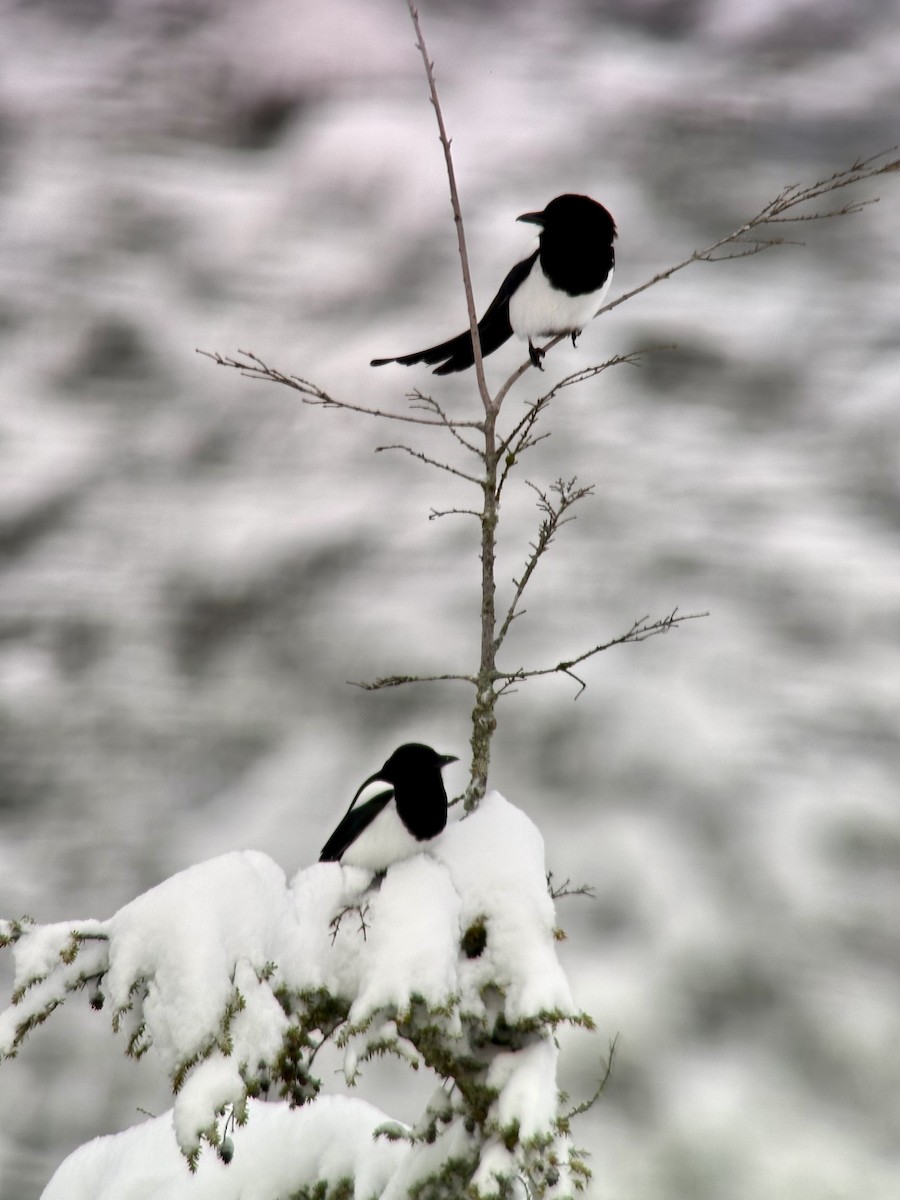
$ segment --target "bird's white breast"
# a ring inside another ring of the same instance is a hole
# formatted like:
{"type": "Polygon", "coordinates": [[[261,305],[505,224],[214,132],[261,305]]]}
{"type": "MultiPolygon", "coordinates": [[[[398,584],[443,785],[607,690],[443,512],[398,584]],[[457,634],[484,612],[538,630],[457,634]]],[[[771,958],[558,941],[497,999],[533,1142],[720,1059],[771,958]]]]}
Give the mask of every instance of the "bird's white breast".
{"type": "Polygon", "coordinates": [[[603,286],[594,292],[573,296],[552,287],[543,272],[538,258],[524,281],[511,297],[509,303],[510,324],[515,334],[525,340],[565,333],[579,332],[595,316],[611,286],[613,275],[612,270],[603,286]]]}
{"type": "Polygon", "coordinates": [[[357,866],[376,872],[382,871],[392,864],[422,851],[426,843],[417,841],[409,832],[398,814],[395,803],[391,800],[346,850],[340,860],[342,864],[357,866]]]}

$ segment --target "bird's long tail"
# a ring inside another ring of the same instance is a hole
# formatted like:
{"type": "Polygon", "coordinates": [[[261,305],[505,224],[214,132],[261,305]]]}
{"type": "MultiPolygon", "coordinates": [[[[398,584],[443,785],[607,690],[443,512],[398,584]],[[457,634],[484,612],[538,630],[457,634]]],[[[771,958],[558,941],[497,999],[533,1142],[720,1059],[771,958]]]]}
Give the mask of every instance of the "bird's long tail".
{"type": "MultiPolygon", "coordinates": [[[[371,365],[378,366],[393,362],[405,365],[411,365],[423,362],[429,365],[438,364],[433,373],[437,375],[445,375],[466,369],[474,365],[474,350],[470,331],[466,332],[438,345],[408,355],[372,360],[371,365]]],[[[478,327],[482,356],[487,356],[506,342],[513,333],[509,320],[507,306],[500,310],[486,313],[478,327]]]]}

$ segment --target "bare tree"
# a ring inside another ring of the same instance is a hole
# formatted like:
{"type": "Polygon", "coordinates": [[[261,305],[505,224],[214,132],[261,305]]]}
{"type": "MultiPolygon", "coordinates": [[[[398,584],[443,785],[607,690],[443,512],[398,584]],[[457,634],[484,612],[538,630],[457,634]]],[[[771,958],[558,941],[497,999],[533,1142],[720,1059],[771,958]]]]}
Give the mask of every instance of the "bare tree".
{"type": "MultiPolygon", "coordinates": [[[[208,354],[217,364],[238,370],[247,377],[292,387],[308,405],[344,410],[446,433],[469,459],[455,462],[402,442],[380,445],[375,449],[401,451],[434,468],[460,478],[479,491],[479,502],[470,508],[434,509],[430,516],[464,515],[474,517],[480,525],[481,589],[480,657],[476,669],[426,675],[400,673],[357,684],[370,691],[423,682],[461,681],[473,686],[470,780],[464,799],[467,812],[475,808],[486,790],[498,700],[519,683],[556,673],[571,677],[581,692],[587,684],[573,669],[613,646],[642,641],[706,613],[681,614],[676,607],[662,617],[641,616],[624,632],[545,665],[502,668],[497,659],[514,620],[521,615],[523,594],[561,526],[573,518],[573,507],[594,491],[573,478],[559,479],[544,489],[526,481],[535,493],[541,520],[509,600],[498,613],[496,555],[501,499],[505,486],[525,454],[548,435],[537,430],[556,397],[566,388],[586,383],[615,366],[636,366],[647,351],[619,355],[566,376],[526,407],[525,413],[505,429],[500,426],[501,409],[512,388],[533,365],[528,358],[492,393],[485,378],[461,204],[434,72],[416,7],[407,0],[442,145],[474,354],[475,382],[483,413],[479,419],[452,418],[437,399],[418,390],[409,393],[407,411],[389,411],[343,400],[303,377],[280,371],[247,350],[236,355],[208,354]]],[[[789,242],[779,231],[781,226],[856,214],[876,200],[852,198],[833,208],[818,208],[816,202],[860,183],[900,170],[900,161],[891,150],[861,159],[825,178],[808,185],[791,184],[736,229],[603,306],[597,315],[607,312],[696,262],[712,263],[749,257],[789,242]]],[[[558,335],[542,348],[546,353],[567,335],[558,335]]]]}

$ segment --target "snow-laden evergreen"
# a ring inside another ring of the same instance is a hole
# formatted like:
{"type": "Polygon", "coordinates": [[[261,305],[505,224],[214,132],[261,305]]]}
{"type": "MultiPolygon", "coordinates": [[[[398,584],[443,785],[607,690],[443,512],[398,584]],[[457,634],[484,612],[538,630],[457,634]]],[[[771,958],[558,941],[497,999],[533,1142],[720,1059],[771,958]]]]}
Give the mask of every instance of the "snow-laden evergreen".
{"type": "Polygon", "coordinates": [[[525,1185],[533,1196],[567,1197],[584,1182],[585,1168],[571,1146],[556,1084],[556,1025],[590,1022],[576,1007],[554,950],[558,931],[547,885],[542,835],[523,813],[493,791],[473,815],[452,824],[419,855],[395,864],[381,878],[359,868],[322,863],[300,870],[291,882],[268,856],[252,851],[230,853],[182,872],[128,904],[107,921],[85,920],[42,926],[6,921],[0,933],[15,948],[16,974],[13,1004],[0,1015],[0,1056],[15,1053],[24,1037],[74,990],[85,988],[94,1006],[107,1008],[129,1054],[158,1054],[177,1094],[172,1113],[81,1148],[61,1166],[44,1196],[236,1197],[250,1177],[259,1200],[318,1189],[317,1195],[452,1197],[469,1187],[478,1196],[508,1195],[525,1185]],[[391,1053],[436,1073],[436,1089],[415,1127],[407,1128],[362,1101],[320,1095],[313,1058],[326,1037],[343,1048],[345,1077],[364,1084],[364,1063],[376,1054],[391,1053]],[[220,1152],[200,1154],[204,1141],[220,1152]]]}

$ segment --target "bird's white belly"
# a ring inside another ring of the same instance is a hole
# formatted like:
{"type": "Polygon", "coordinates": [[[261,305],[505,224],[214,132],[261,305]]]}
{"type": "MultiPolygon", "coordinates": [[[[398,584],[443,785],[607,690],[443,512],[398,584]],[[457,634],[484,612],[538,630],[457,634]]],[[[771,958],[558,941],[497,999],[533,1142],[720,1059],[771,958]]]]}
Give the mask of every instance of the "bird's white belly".
{"type": "Polygon", "coordinates": [[[579,332],[595,316],[611,286],[613,275],[612,270],[601,288],[591,293],[573,296],[552,287],[541,269],[539,258],[526,278],[509,300],[510,324],[515,334],[524,340],[564,333],[579,332]]]}
{"type": "Polygon", "coordinates": [[[341,863],[364,868],[376,872],[382,871],[395,862],[409,857],[421,851],[425,844],[416,840],[409,832],[399,816],[394,802],[390,801],[341,856],[341,863]]]}

